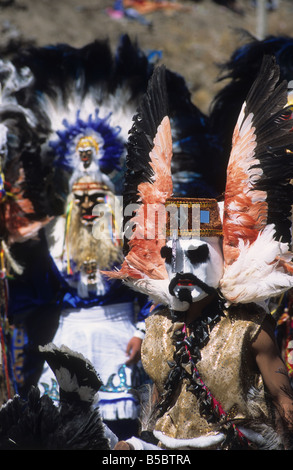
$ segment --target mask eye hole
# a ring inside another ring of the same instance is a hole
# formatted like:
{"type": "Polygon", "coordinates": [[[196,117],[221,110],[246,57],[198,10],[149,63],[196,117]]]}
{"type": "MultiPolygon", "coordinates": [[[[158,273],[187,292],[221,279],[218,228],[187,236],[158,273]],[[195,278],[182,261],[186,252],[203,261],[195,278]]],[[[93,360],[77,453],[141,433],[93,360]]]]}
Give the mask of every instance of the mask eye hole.
{"type": "Polygon", "coordinates": [[[90,200],[94,203],[101,203],[105,202],[105,199],[104,194],[96,193],[94,193],[89,195],[90,200]]]}
{"type": "Polygon", "coordinates": [[[172,258],[172,249],[169,247],[165,246],[161,248],[161,257],[165,259],[165,261],[167,264],[171,264],[172,258]]]}
{"type": "Polygon", "coordinates": [[[74,202],[79,203],[79,204],[83,201],[84,197],[84,196],[85,195],[81,194],[74,193],[74,202]]]}
{"type": "Polygon", "coordinates": [[[205,244],[195,249],[191,249],[187,250],[186,254],[189,259],[192,263],[193,264],[201,264],[207,262],[207,261],[209,257],[209,249],[207,245],[205,244]]]}

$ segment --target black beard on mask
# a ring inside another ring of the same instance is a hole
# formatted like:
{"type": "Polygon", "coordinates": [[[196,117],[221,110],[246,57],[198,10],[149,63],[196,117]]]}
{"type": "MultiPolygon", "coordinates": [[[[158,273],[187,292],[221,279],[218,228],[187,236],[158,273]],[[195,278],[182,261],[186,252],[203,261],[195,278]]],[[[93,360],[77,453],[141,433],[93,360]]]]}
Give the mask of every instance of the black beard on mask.
{"type": "Polygon", "coordinates": [[[191,292],[190,290],[186,288],[183,288],[179,290],[178,295],[178,299],[182,302],[186,301],[187,302],[190,304],[192,304],[192,297],[191,292]]]}
{"type": "MultiPolygon", "coordinates": [[[[208,285],[202,281],[192,273],[185,273],[181,274],[177,272],[175,276],[170,282],[169,287],[169,293],[173,296],[175,296],[174,290],[179,281],[184,280],[190,281],[191,284],[198,287],[206,293],[206,294],[211,295],[215,293],[216,289],[208,285]]],[[[186,301],[191,304],[192,300],[191,292],[189,289],[182,287],[179,291],[178,297],[180,301],[186,301]]]]}

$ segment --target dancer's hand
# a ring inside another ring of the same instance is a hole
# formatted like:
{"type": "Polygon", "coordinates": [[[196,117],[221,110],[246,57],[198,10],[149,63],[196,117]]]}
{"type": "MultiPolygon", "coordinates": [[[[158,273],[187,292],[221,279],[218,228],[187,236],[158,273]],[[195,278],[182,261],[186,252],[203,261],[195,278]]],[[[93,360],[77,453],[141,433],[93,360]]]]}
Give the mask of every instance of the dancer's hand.
{"type": "Polygon", "coordinates": [[[141,356],[141,351],[142,339],[141,339],[137,337],[132,337],[129,342],[126,349],[126,354],[128,358],[125,363],[128,366],[134,364],[135,364],[140,360],[141,356]]]}

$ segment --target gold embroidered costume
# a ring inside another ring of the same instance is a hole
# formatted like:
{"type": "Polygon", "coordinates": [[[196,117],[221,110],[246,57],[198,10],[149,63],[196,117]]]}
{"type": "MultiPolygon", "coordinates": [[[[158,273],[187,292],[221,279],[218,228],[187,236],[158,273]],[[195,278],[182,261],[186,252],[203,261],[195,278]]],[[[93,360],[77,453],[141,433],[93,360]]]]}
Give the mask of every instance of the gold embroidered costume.
{"type": "MultiPolygon", "coordinates": [[[[253,389],[258,395],[258,418],[262,416],[262,421],[269,421],[269,412],[265,398],[263,383],[252,356],[250,346],[255,339],[264,320],[268,315],[260,308],[253,304],[236,306],[228,309],[214,327],[210,329],[208,342],[201,350],[201,358],[196,365],[199,375],[213,396],[222,406],[229,421],[231,418],[236,423],[255,420],[255,407],[251,408],[249,396],[253,389]]],[[[158,418],[154,429],[169,437],[179,439],[192,439],[221,431],[218,421],[210,423],[202,414],[197,396],[189,389],[191,374],[191,366],[189,361],[180,365],[189,372],[182,380],[177,382],[177,387],[173,391],[171,401],[163,415],[158,418]]],[[[146,321],[147,331],[142,350],[142,361],[146,371],[155,384],[160,395],[164,394],[165,386],[170,370],[176,348],[173,338],[183,325],[179,322],[173,322],[168,309],[155,311],[146,321]]]]}

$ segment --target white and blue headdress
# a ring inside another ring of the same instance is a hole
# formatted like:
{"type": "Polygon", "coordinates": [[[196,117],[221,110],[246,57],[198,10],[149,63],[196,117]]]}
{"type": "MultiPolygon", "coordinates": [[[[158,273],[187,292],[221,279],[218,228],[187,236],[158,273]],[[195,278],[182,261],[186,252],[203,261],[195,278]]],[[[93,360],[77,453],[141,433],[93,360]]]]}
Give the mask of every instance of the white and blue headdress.
{"type": "Polygon", "coordinates": [[[90,114],[87,120],[80,118],[80,110],[77,111],[75,122],[71,123],[67,120],[63,120],[64,129],[56,130],[57,140],[49,140],[49,145],[53,150],[55,157],[54,164],[56,168],[60,168],[70,175],[69,182],[69,188],[77,180],[85,175],[91,176],[96,182],[104,183],[105,186],[114,193],[119,191],[121,183],[121,160],[124,153],[124,144],[121,135],[121,127],[116,125],[111,125],[111,112],[104,116],[100,116],[100,110],[96,108],[94,114],[90,114]],[[92,160],[89,166],[85,168],[78,154],[78,150],[87,149],[87,147],[92,149],[92,160]]]}

